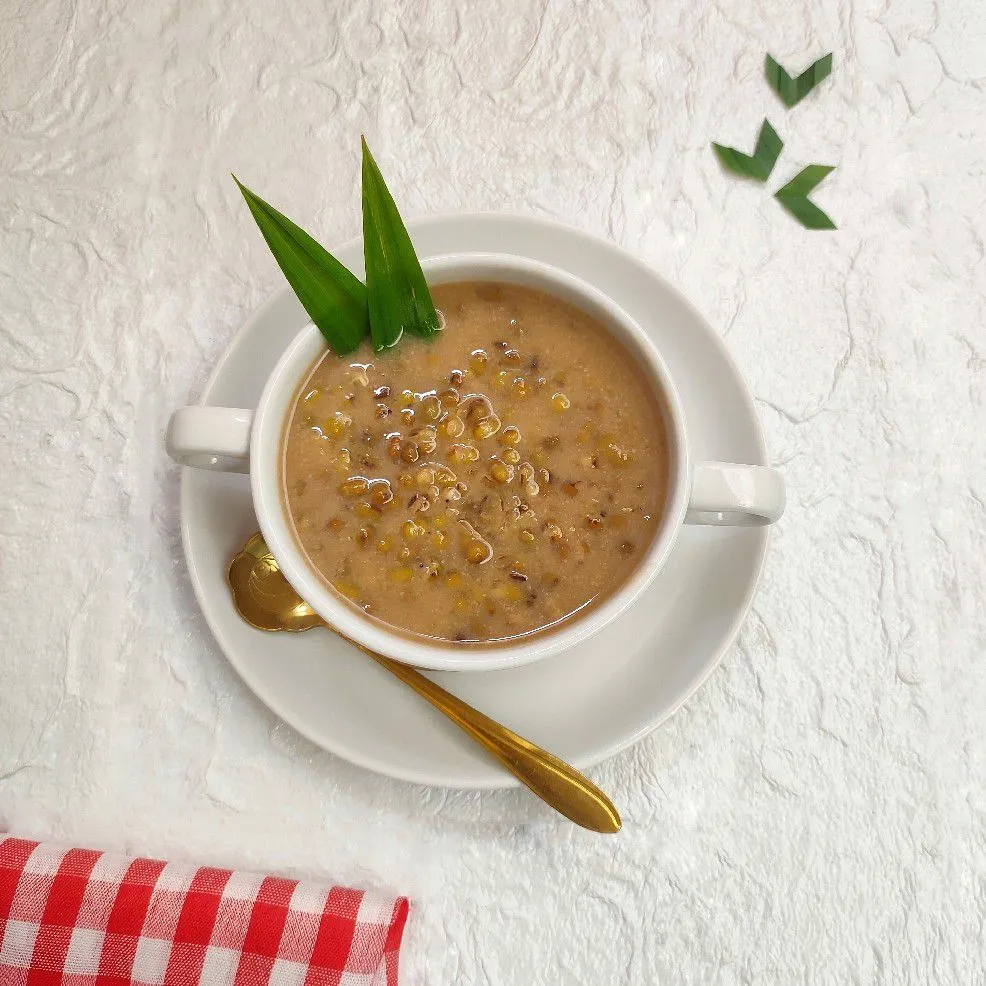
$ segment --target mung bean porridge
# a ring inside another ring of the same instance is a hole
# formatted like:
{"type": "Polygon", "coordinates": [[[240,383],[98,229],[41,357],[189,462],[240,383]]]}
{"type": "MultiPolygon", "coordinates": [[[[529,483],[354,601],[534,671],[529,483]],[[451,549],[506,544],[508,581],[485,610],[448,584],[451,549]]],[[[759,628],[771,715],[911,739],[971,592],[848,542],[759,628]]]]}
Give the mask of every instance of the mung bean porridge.
{"type": "Polygon", "coordinates": [[[433,286],[433,300],[445,319],[444,330],[431,340],[406,337],[393,349],[376,355],[369,349],[342,359],[328,352],[313,366],[298,394],[283,437],[282,490],[297,541],[314,570],[340,594],[371,617],[408,633],[460,644],[501,642],[554,628],[610,596],[634,570],[657,533],[667,490],[669,456],[660,400],[628,349],[587,313],[545,292],[509,284],[470,281],[433,286]]]}

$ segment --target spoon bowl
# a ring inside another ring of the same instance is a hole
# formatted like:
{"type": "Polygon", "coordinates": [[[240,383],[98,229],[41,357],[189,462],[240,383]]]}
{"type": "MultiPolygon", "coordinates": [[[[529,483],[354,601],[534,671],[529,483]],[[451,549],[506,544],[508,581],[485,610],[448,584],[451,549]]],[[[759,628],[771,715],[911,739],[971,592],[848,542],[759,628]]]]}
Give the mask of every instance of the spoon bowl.
{"type": "Polygon", "coordinates": [[[269,631],[303,632],[325,624],[314,611],[294,590],[287,581],[259,531],[247,541],[242,550],[235,555],[228,569],[228,580],[237,610],[246,622],[258,629],[269,631]]]}

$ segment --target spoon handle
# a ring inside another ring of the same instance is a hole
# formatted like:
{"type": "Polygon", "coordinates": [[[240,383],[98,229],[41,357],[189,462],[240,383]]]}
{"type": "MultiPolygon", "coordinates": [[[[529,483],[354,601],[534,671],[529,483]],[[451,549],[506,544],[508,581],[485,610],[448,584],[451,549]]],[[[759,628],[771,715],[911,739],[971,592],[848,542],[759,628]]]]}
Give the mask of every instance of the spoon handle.
{"type": "Polygon", "coordinates": [[[552,808],[582,827],[602,833],[615,833],[622,827],[619,813],[606,794],[573,767],[483,714],[436,684],[415,669],[361,647],[362,651],[403,681],[460,727],[522,783],[552,808]]]}

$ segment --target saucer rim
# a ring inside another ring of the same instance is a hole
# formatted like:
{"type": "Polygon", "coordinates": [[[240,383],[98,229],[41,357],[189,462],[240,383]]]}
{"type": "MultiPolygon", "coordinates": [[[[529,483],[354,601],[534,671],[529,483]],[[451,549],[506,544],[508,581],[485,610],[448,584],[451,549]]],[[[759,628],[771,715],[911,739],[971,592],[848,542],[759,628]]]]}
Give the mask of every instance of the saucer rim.
{"type": "MultiPolygon", "coordinates": [[[[183,552],[197,603],[225,658],[258,699],[277,716],[318,747],[377,774],[425,786],[469,790],[497,790],[520,786],[518,781],[491,762],[482,766],[485,773],[451,779],[439,770],[400,768],[345,744],[329,745],[324,738],[311,733],[293,712],[267,697],[263,682],[236,659],[235,652],[209,602],[203,573],[197,568],[190,539],[188,502],[192,494],[188,468],[182,470],[179,501],[183,552]]],[[[533,226],[601,248],[658,283],[695,317],[737,384],[737,389],[755,426],[752,433],[761,465],[770,465],[766,442],[754,401],[736,361],[723,340],[699,309],[667,278],[627,250],[607,240],[549,218],[512,213],[484,212],[441,213],[409,221],[411,236],[424,229],[448,224],[491,223],[517,226],[519,237],[533,226]]],[[[770,527],[759,528],[758,554],[750,574],[744,596],[734,610],[732,622],[691,683],[656,716],[635,729],[593,749],[591,753],[570,760],[579,769],[590,768],[631,747],[669,720],[706,682],[735,641],[746,620],[762,579],[770,540],[770,527]]],[[[246,317],[229,339],[202,389],[199,404],[208,405],[242,339],[292,292],[288,286],[270,295],[246,317]]],[[[337,253],[353,251],[363,239],[357,235],[335,248],[337,253]]],[[[496,252],[540,259],[507,244],[496,252]]],[[[497,674],[493,671],[470,672],[470,677],[497,674]]],[[[549,261],[553,266],[566,270],[560,262],[549,261]]]]}

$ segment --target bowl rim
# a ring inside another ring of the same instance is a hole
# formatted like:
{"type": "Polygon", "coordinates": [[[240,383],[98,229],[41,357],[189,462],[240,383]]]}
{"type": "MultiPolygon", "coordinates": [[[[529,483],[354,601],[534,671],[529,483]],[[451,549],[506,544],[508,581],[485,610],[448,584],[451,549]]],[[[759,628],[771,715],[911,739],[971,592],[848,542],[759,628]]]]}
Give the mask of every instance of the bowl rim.
{"type": "Polygon", "coordinates": [[[629,577],[606,599],[555,628],[501,643],[458,645],[407,632],[366,616],[332,590],[298,546],[281,492],[280,471],[283,426],[305,374],[325,350],[324,338],[310,321],[287,347],[264,386],[251,439],[251,490],[261,530],[288,581],[329,625],[361,645],[413,666],[434,670],[487,671],[518,667],[553,656],[588,639],[625,611],[659,573],[673,548],[686,515],[691,472],[690,455],[681,400],[666,364],[647,334],[618,304],[589,282],[551,265],[512,254],[461,251],[422,258],[422,267],[430,284],[462,280],[496,280],[539,288],[580,308],[616,334],[634,351],[663,408],[671,463],[662,521],[647,551],[629,577]]]}

